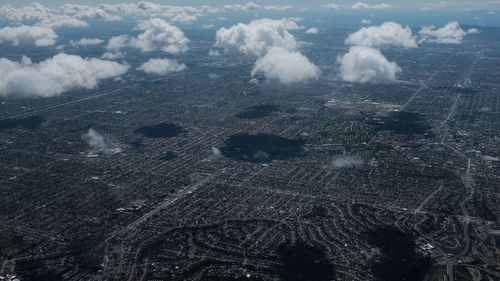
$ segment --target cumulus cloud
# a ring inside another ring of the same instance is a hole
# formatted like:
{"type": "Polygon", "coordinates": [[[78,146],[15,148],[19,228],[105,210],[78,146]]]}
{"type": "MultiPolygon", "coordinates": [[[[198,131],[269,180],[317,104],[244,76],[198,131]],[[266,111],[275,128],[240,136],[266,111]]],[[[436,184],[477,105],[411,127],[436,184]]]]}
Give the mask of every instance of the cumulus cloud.
{"type": "Polygon", "coordinates": [[[228,29],[222,28],[217,31],[215,47],[223,48],[226,52],[233,53],[237,53],[258,58],[252,71],[252,76],[260,74],[264,75],[268,80],[275,81],[285,84],[305,81],[318,78],[320,74],[319,69],[297,50],[299,45],[292,34],[287,31],[300,28],[295,22],[301,19],[295,18],[289,19],[276,20],[266,19],[255,20],[247,24],[240,23],[228,29]]]}
{"type": "Polygon", "coordinates": [[[25,21],[40,21],[55,13],[55,10],[46,7],[40,4],[36,3],[32,3],[32,4],[18,8],[14,7],[10,5],[7,5],[0,7],[0,17],[9,21],[19,23],[25,21]]]}
{"type": "Polygon", "coordinates": [[[123,53],[118,51],[119,52],[115,52],[109,51],[111,52],[105,52],[102,56],[103,59],[114,60],[120,59],[124,57],[124,55],[123,53]]]}
{"type": "Polygon", "coordinates": [[[232,4],[224,5],[223,7],[223,11],[244,12],[263,9],[263,10],[282,11],[289,11],[294,9],[294,7],[289,5],[268,5],[262,6],[257,4],[253,2],[248,2],[244,4],[232,4]]]}
{"type": "Polygon", "coordinates": [[[5,27],[0,29],[0,43],[8,42],[15,46],[22,44],[31,44],[37,46],[49,46],[54,45],[56,40],[58,36],[51,28],[39,26],[32,26],[23,25],[15,27],[5,27]]]}
{"type": "Polygon", "coordinates": [[[261,6],[253,2],[249,2],[245,4],[236,4],[224,5],[224,10],[229,11],[243,11],[256,10],[261,8],[261,6]]]}
{"type": "Polygon", "coordinates": [[[349,35],[346,40],[346,44],[370,47],[376,48],[386,46],[393,46],[398,47],[413,48],[417,47],[416,36],[412,35],[412,30],[408,27],[404,27],[397,23],[393,22],[386,22],[379,26],[364,27],[349,35]]]}
{"type": "Polygon", "coordinates": [[[146,73],[162,75],[167,74],[173,72],[178,72],[186,69],[186,65],[184,64],[178,63],[177,61],[169,59],[151,59],[141,65],[138,69],[146,73]]]}
{"type": "Polygon", "coordinates": [[[352,4],[352,9],[384,9],[393,8],[393,6],[389,4],[384,3],[372,5],[362,2],[358,2],[353,5],[352,4]]]}
{"type": "Polygon", "coordinates": [[[443,27],[436,29],[434,25],[424,27],[418,32],[421,37],[420,42],[430,42],[444,44],[458,44],[462,43],[463,38],[468,34],[480,32],[476,29],[470,29],[466,31],[461,28],[458,22],[452,21],[443,27]]]}
{"type": "Polygon", "coordinates": [[[89,129],[87,133],[83,134],[81,137],[83,141],[84,141],[92,148],[104,151],[104,152],[109,153],[119,147],[119,143],[113,139],[109,137],[104,136],[93,129],[91,129],[93,128],[89,129]]]}
{"type": "Polygon", "coordinates": [[[181,53],[187,51],[189,39],[185,35],[183,31],[161,19],[157,18],[154,18],[147,21],[142,21],[135,29],[145,31],[135,38],[132,38],[130,44],[144,52],[148,52],[156,50],[161,50],[168,53],[175,54],[181,53]]]}
{"type": "Polygon", "coordinates": [[[126,47],[129,41],[129,40],[128,36],[124,35],[119,35],[121,36],[117,36],[111,37],[108,41],[108,45],[107,43],[106,49],[109,50],[116,51],[126,47]]]}
{"type": "Polygon", "coordinates": [[[357,158],[358,157],[347,156],[343,156],[345,157],[340,157],[333,160],[332,163],[332,167],[336,169],[341,169],[358,168],[362,167],[364,163],[363,159],[357,158]]]}
{"type": "Polygon", "coordinates": [[[279,20],[261,19],[255,20],[247,24],[240,23],[228,29],[224,28],[219,29],[216,34],[216,40],[215,47],[223,48],[228,52],[239,53],[259,57],[264,56],[271,47],[280,47],[289,50],[297,50],[298,44],[293,35],[287,31],[291,29],[298,29],[299,27],[295,22],[287,19],[279,20]]]}
{"type": "Polygon", "coordinates": [[[85,37],[81,39],[76,41],[72,40],[68,43],[73,46],[84,46],[82,47],[88,46],[92,46],[101,44],[105,41],[104,40],[96,38],[85,38],[85,37]]]}
{"type": "Polygon", "coordinates": [[[36,3],[21,7],[15,7],[8,5],[0,7],[0,18],[11,22],[20,23],[24,22],[35,23],[36,25],[56,28],[57,27],[84,27],[89,25],[85,20],[90,19],[113,20],[121,20],[124,16],[145,17],[151,18],[156,17],[167,18],[173,22],[191,23],[207,13],[213,13],[225,11],[222,9],[209,7],[205,5],[199,7],[163,5],[145,1],[136,3],[102,4],[96,6],[92,6],[76,4],[66,4],[52,9],[36,3]]]}
{"type": "Polygon", "coordinates": [[[343,80],[351,82],[359,82],[363,83],[368,82],[387,82],[396,80],[396,74],[402,70],[395,62],[389,62],[379,50],[373,48],[361,46],[354,46],[350,48],[348,53],[337,58],[339,65],[340,63],[341,76],[343,80]]]}
{"type": "Polygon", "coordinates": [[[294,9],[294,7],[290,5],[268,5],[263,7],[263,9],[267,10],[278,11],[290,11],[294,9]]]}
{"type": "Polygon", "coordinates": [[[183,6],[163,5],[146,1],[134,3],[102,4],[95,6],[76,4],[66,4],[52,9],[36,3],[17,8],[10,5],[0,7],[0,17],[9,21],[19,23],[27,21],[34,22],[54,27],[59,26],[76,27],[87,26],[85,20],[90,19],[115,20],[120,20],[127,16],[155,18],[153,17],[166,18],[171,22],[192,23],[204,15],[223,12],[261,10],[284,11],[289,11],[293,9],[293,6],[287,5],[266,5],[262,6],[253,2],[249,2],[245,4],[238,4],[226,5],[220,8],[203,5],[198,7],[190,6],[183,6]]]}
{"type": "Polygon", "coordinates": [[[467,34],[477,34],[481,32],[476,28],[471,28],[467,30],[467,34]]]}
{"type": "Polygon", "coordinates": [[[222,153],[220,149],[216,147],[212,147],[209,153],[209,155],[207,159],[206,160],[210,161],[219,159],[223,157],[222,153]]]}
{"type": "Polygon", "coordinates": [[[372,21],[369,19],[362,19],[360,23],[363,24],[372,24],[372,21]]]}
{"type": "Polygon", "coordinates": [[[304,56],[300,53],[296,51],[292,51],[279,47],[275,47],[270,49],[266,55],[258,59],[252,71],[252,76],[259,74],[263,74],[268,80],[277,81],[283,84],[289,84],[299,82],[304,82],[313,79],[317,79],[320,75],[320,70],[304,56]]]}
{"type": "Polygon", "coordinates": [[[55,9],[48,8],[38,3],[32,3],[32,4],[18,8],[8,5],[0,7],[0,17],[8,21],[17,23],[28,22],[34,22],[37,26],[41,26],[53,28],[64,27],[85,27],[89,25],[84,21],[68,15],[61,14],[55,9]]]}
{"type": "Polygon", "coordinates": [[[330,3],[332,4],[327,4],[323,6],[323,8],[330,9],[338,10],[339,8],[340,7],[336,4],[330,3]]]}
{"type": "Polygon", "coordinates": [[[202,27],[204,29],[210,29],[215,27],[215,25],[213,24],[203,24],[202,27]]]}
{"type": "Polygon", "coordinates": [[[319,30],[316,28],[310,28],[306,30],[306,34],[318,34],[319,30]]]}
{"type": "Polygon", "coordinates": [[[172,54],[177,54],[185,52],[188,50],[189,39],[185,35],[183,31],[161,19],[157,18],[154,18],[147,21],[141,21],[135,29],[145,31],[136,37],[129,37],[125,35],[117,36],[110,38],[106,47],[107,50],[115,51],[115,52],[126,47],[131,47],[136,48],[144,52],[149,52],[157,50],[172,54]]]}
{"type": "Polygon", "coordinates": [[[128,71],[129,66],[113,62],[93,58],[91,59],[85,59],[78,56],[61,53],[44,61],[37,63],[32,63],[30,59],[24,56],[20,63],[3,58],[0,58],[0,96],[37,97],[51,97],[76,88],[82,88],[91,89],[97,87],[99,80],[120,76],[128,71]]]}

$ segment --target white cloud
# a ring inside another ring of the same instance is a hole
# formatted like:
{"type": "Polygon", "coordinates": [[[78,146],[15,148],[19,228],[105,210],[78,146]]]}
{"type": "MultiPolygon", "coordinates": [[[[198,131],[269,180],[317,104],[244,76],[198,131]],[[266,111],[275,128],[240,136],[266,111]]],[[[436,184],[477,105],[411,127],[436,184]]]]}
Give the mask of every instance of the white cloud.
{"type": "Polygon", "coordinates": [[[151,59],[141,65],[138,69],[144,72],[152,74],[164,75],[173,72],[178,72],[186,69],[186,65],[184,64],[178,63],[177,61],[169,59],[151,59]]]}
{"type": "Polygon", "coordinates": [[[434,25],[424,27],[419,31],[419,35],[422,37],[420,42],[431,42],[445,44],[461,44],[463,39],[467,34],[479,32],[477,29],[472,29],[465,31],[461,28],[458,22],[452,21],[443,27],[436,29],[434,25]]]}
{"type": "Polygon", "coordinates": [[[76,41],[72,40],[70,42],[71,45],[74,46],[92,46],[101,44],[105,41],[104,40],[96,38],[85,38],[85,37],[81,39],[76,41]]]}
{"type": "Polygon", "coordinates": [[[259,5],[253,2],[249,2],[247,3],[242,5],[240,4],[236,4],[226,5],[222,8],[227,11],[245,11],[261,9],[262,7],[259,5]]]}
{"type": "Polygon", "coordinates": [[[353,5],[352,4],[352,9],[384,9],[393,8],[392,5],[384,3],[372,5],[362,2],[358,2],[353,5]]]}
{"type": "Polygon", "coordinates": [[[403,27],[399,24],[394,22],[386,22],[379,26],[363,27],[354,33],[350,34],[346,40],[346,44],[370,47],[397,46],[396,47],[414,48],[417,47],[416,37],[412,34],[412,30],[408,27],[403,27]]]}
{"type": "MultiPolygon", "coordinates": [[[[60,6],[58,11],[64,14],[73,16],[74,18],[83,19],[95,19],[116,20],[120,20],[122,16],[118,15],[118,8],[114,11],[110,11],[111,5],[101,5],[97,7],[75,4],[67,4],[60,6]]],[[[131,10],[126,7],[121,6],[121,13],[128,14],[131,10]]],[[[118,7],[117,5],[113,7],[118,7]]]]}
{"type": "Polygon", "coordinates": [[[481,32],[476,28],[471,28],[467,30],[467,34],[478,34],[481,32]]]}
{"type": "Polygon", "coordinates": [[[263,9],[267,10],[278,11],[290,11],[294,9],[294,7],[290,5],[268,5],[263,7],[263,9]]]}
{"type": "Polygon", "coordinates": [[[358,168],[362,167],[364,163],[363,159],[355,157],[349,156],[343,156],[345,157],[340,157],[333,160],[332,164],[333,168],[338,169],[342,169],[347,168],[345,169],[354,168],[358,168]]]}
{"type": "Polygon", "coordinates": [[[53,57],[35,64],[27,57],[23,57],[22,62],[17,62],[2,58],[0,60],[0,96],[38,97],[49,97],[57,95],[69,90],[80,88],[92,89],[97,87],[99,80],[120,76],[128,71],[129,66],[113,62],[93,58],[91,59],[85,59],[78,56],[61,53],[53,57]]]}
{"type": "Polygon", "coordinates": [[[159,18],[154,18],[147,21],[143,21],[135,28],[144,32],[131,40],[131,45],[139,49],[144,52],[148,52],[156,50],[160,50],[172,54],[182,53],[188,50],[188,44],[189,40],[180,29],[174,26],[159,18]]]}
{"type": "Polygon", "coordinates": [[[354,46],[350,48],[348,53],[337,58],[339,65],[340,63],[341,76],[344,81],[365,83],[366,82],[377,82],[396,81],[396,74],[402,70],[395,62],[389,62],[379,50],[373,48],[361,46],[354,46]]]}
{"type": "Polygon", "coordinates": [[[299,82],[304,82],[313,79],[317,79],[320,75],[320,70],[304,56],[300,53],[296,51],[290,51],[287,49],[279,47],[273,47],[268,51],[266,55],[258,59],[252,71],[252,76],[259,74],[263,74],[268,80],[277,81],[284,84],[289,84],[299,82]]]}
{"type": "Polygon", "coordinates": [[[113,51],[119,50],[126,47],[128,43],[129,39],[126,35],[122,35],[118,36],[115,36],[110,38],[106,47],[107,50],[115,50],[113,51]]]}
{"type": "Polygon", "coordinates": [[[340,7],[336,4],[330,3],[332,4],[327,4],[323,6],[323,8],[330,9],[338,10],[339,8],[340,7]]]}
{"type": "Polygon", "coordinates": [[[87,133],[83,134],[81,137],[83,141],[84,141],[92,148],[101,150],[107,153],[113,152],[113,150],[119,147],[119,143],[111,138],[109,137],[104,136],[93,129],[89,129],[87,133]]]}
{"type": "MultiPolygon", "coordinates": [[[[300,29],[296,22],[302,20],[299,18],[290,18],[288,19],[277,20],[265,19],[255,20],[247,24],[240,23],[228,29],[222,28],[217,31],[215,47],[223,48],[226,52],[233,53],[237,53],[258,58],[252,71],[252,76],[259,74],[263,74],[267,79],[279,82],[285,84],[290,84],[296,82],[302,82],[319,77],[320,73],[319,69],[298,51],[299,44],[288,30],[300,29]]],[[[215,55],[215,50],[210,52],[215,55]]]]}
{"type": "Polygon", "coordinates": [[[23,25],[15,27],[5,27],[0,29],[0,43],[8,42],[15,46],[22,44],[32,44],[36,46],[50,46],[55,44],[55,41],[58,36],[51,28],[38,26],[32,26],[23,25]]]}
{"type": "Polygon", "coordinates": [[[255,20],[247,24],[240,23],[228,29],[224,28],[219,29],[216,34],[216,40],[215,47],[219,47],[224,49],[228,52],[239,53],[253,56],[260,57],[266,54],[269,48],[274,47],[281,47],[291,51],[297,49],[298,44],[294,37],[286,30],[291,29],[299,29],[298,25],[293,21],[285,19],[281,20],[262,19],[255,20]]]}
{"type": "Polygon", "coordinates": [[[70,16],[58,13],[57,10],[48,8],[38,3],[32,3],[32,4],[18,8],[7,5],[0,8],[0,17],[9,21],[17,23],[28,22],[36,22],[36,25],[53,28],[62,27],[85,27],[89,25],[86,22],[70,16]]]}
{"type": "Polygon", "coordinates": [[[66,27],[78,27],[87,26],[86,19],[121,20],[124,16],[145,17],[149,18],[154,17],[168,18],[171,22],[177,22],[190,23],[207,13],[213,13],[223,11],[222,9],[214,8],[205,5],[200,7],[163,5],[145,1],[137,3],[103,4],[96,6],[91,6],[76,4],[67,4],[54,8],[48,8],[40,4],[35,3],[18,8],[8,5],[0,7],[0,17],[9,21],[18,23],[25,22],[34,22],[38,25],[53,27],[65,26],[66,27]]]}
{"type": "Polygon", "coordinates": [[[360,23],[363,24],[372,24],[372,21],[369,19],[362,19],[360,23]]]}
{"type": "Polygon", "coordinates": [[[316,28],[310,28],[306,30],[306,34],[318,34],[319,30],[316,28]]]}
{"type": "Polygon", "coordinates": [[[215,25],[213,24],[203,24],[202,27],[204,29],[211,29],[215,27],[215,25]]]}
{"type": "Polygon", "coordinates": [[[217,57],[221,55],[219,51],[217,50],[210,49],[208,55],[212,57],[217,57]]]}
{"type": "Polygon", "coordinates": [[[223,157],[221,150],[215,147],[212,147],[208,157],[206,160],[210,161],[219,159],[223,157]]]}
{"type": "Polygon", "coordinates": [[[186,6],[178,6],[164,5],[143,1],[138,3],[102,4],[96,7],[76,4],[67,4],[60,7],[60,9],[63,13],[68,14],[80,19],[93,19],[120,20],[124,16],[158,17],[167,18],[174,22],[190,23],[196,20],[205,13],[210,12],[216,12],[218,9],[211,8],[207,6],[196,7],[186,6]]]}
{"type": "Polygon", "coordinates": [[[112,52],[105,52],[102,56],[103,59],[114,60],[124,58],[124,54],[121,52],[116,52],[110,51],[112,52]]]}
{"type": "Polygon", "coordinates": [[[0,17],[9,21],[13,22],[20,23],[24,21],[40,21],[46,18],[55,12],[55,10],[46,7],[40,4],[36,3],[32,3],[32,4],[18,8],[16,8],[10,5],[7,5],[0,7],[0,17]]]}
{"type": "Polygon", "coordinates": [[[186,52],[188,48],[189,39],[185,35],[183,31],[161,19],[157,18],[154,18],[147,21],[141,21],[135,29],[145,31],[136,37],[129,37],[125,35],[117,36],[110,38],[106,48],[110,50],[116,51],[126,47],[131,47],[136,48],[144,52],[149,52],[157,50],[161,50],[166,53],[175,54],[186,52]]]}
{"type": "Polygon", "coordinates": [[[42,19],[38,25],[43,26],[54,28],[65,27],[70,28],[74,28],[87,27],[88,23],[79,19],[73,18],[69,16],[63,15],[50,15],[43,19],[42,19]]]}

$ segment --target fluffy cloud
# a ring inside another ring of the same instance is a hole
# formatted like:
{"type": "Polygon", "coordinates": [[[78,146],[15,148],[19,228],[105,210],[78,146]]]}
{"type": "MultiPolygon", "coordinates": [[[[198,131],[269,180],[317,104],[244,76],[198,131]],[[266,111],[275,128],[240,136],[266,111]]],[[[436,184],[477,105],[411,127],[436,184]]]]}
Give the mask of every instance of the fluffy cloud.
{"type": "Polygon", "coordinates": [[[137,3],[103,4],[96,6],[91,6],[76,4],[67,4],[54,8],[48,8],[40,4],[35,3],[18,8],[8,5],[0,7],[0,17],[9,21],[19,23],[27,21],[31,22],[35,22],[40,25],[55,27],[57,26],[76,27],[87,26],[86,19],[121,20],[123,16],[154,17],[168,18],[170,21],[188,23],[192,22],[207,13],[220,12],[224,10],[207,6],[196,7],[188,6],[177,6],[163,5],[145,1],[137,3]]]}
{"type": "Polygon", "coordinates": [[[43,19],[42,19],[38,25],[43,26],[54,28],[64,27],[69,28],[76,28],[87,27],[88,23],[84,21],[65,15],[50,15],[43,19]]]}
{"type": "Polygon", "coordinates": [[[340,65],[341,75],[343,80],[351,82],[359,82],[363,83],[368,82],[379,82],[396,81],[396,74],[402,70],[395,62],[389,62],[379,50],[373,48],[361,46],[354,46],[350,48],[348,53],[337,58],[340,65]]]}
{"type": "Polygon", "coordinates": [[[165,5],[144,1],[136,3],[102,4],[94,6],[75,4],[65,4],[59,7],[51,8],[35,3],[25,6],[19,8],[8,5],[0,7],[0,18],[13,22],[19,23],[24,22],[35,22],[42,25],[52,27],[60,26],[73,27],[87,26],[86,19],[120,20],[126,16],[154,18],[152,17],[165,18],[172,22],[190,23],[207,14],[235,11],[268,10],[277,11],[289,11],[293,9],[293,6],[287,5],[266,5],[262,6],[252,2],[241,4],[226,5],[221,8],[212,7],[205,5],[197,7],[191,6],[179,6],[165,5]]]}
{"type": "Polygon", "coordinates": [[[107,153],[114,152],[112,151],[119,147],[119,143],[111,138],[109,137],[104,136],[93,129],[89,129],[87,133],[86,133],[81,136],[82,140],[86,142],[89,146],[90,147],[96,149],[101,150],[107,153]]]}
{"type": "Polygon", "coordinates": [[[51,28],[38,26],[32,26],[22,25],[15,27],[5,27],[0,29],[0,43],[9,42],[13,45],[16,46],[20,44],[33,44],[36,46],[50,46],[55,44],[55,40],[58,36],[51,28]]]}
{"type": "Polygon", "coordinates": [[[376,48],[386,46],[392,46],[409,48],[413,48],[417,47],[416,37],[412,34],[412,30],[408,27],[404,27],[397,23],[393,22],[386,22],[379,26],[375,26],[365,27],[360,29],[354,33],[350,34],[346,40],[346,43],[350,45],[356,45],[376,48]]]}
{"type": "Polygon", "coordinates": [[[316,28],[310,28],[306,30],[306,34],[316,34],[320,31],[316,28]]]}
{"type": "Polygon", "coordinates": [[[32,22],[36,22],[36,25],[41,26],[54,28],[61,27],[85,27],[89,25],[86,22],[70,16],[58,13],[57,10],[48,8],[38,3],[34,3],[27,6],[17,8],[7,5],[0,8],[0,18],[2,18],[12,22],[19,23],[27,21],[32,22]]]}
{"type": "Polygon", "coordinates": [[[290,5],[268,5],[263,7],[263,9],[267,10],[278,11],[290,11],[294,9],[294,7],[290,5]]]}
{"type": "Polygon", "coordinates": [[[332,4],[334,3],[330,4],[327,4],[323,6],[323,8],[330,9],[338,10],[339,8],[340,7],[336,4],[332,4]]]}
{"type": "Polygon", "coordinates": [[[119,35],[121,36],[117,36],[111,37],[108,41],[108,45],[107,43],[106,49],[109,50],[116,51],[126,47],[129,41],[129,40],[128,36],[124,35],[119,35]]]}
{"type": "Polygon", "coordinates": [[[236,4],[226,5],[222,8],[227,11],[243,11],[256,10],[261,8],[261,6],[253,2],[248,2],[248,3],[241,5],[243,4],[236,4]]]}
{"type": "Polygon", "coordinates": [[[293,10],[294,7],[289,5],[270,5],[262,6],[257,4],[253,2],[248,2],[244,4],[236,4],[224,5],[223,7],[223,11],[231,11],[244,12],[254,10],[265,9],[263,10],[282,11],[288,11],[293,10]]]}
{"type": "Polygon", "coordinates": [[[102,44],[104,41],[104,40],[96,38],[83,38],[77,41],[72,40],[68,43],[73,46],[90,46],[102,44]]]}
{"type": "Polygon", "coordinates": [[[352,7],[352,9],[384,9],[393,8],[392,5],[384,3],[372,5],[362,2],[356,2],[352,7]]]}
{"type": "Polygon", "coordinates": [[[48,17],[56,12],[54,9],[51,9],[37,3],[32,3],[32,4],[18,8],[16,8],[10,5],[7,5],[0,7],[0,17],[9,21],[19,23],[25,21],[40,21],[48,17]]]}
{"type": "Polygon", "coordinates": [[[339,157],[332,161],[332,167],[336,169],[341,169],[358,168],[362,167],[364,163],[363,159],[362,159],[355,157],[349,156],[345,156],[343,157],[339,157]]]}
{"type": "Polygon", "coordinates": [[[169,59],[151,59],[141,65],[138,69],[144,72],[154,74],[162,75],[167,74],[173,72],[178,72],[183,70],[187,68],[185,64],[178,63],[177,61],[169,59]]]}
{"type": "Polygon", "coordinates": [[[298,44],[293,35],[288,32],[289,29],[297,29],[299,28],[294,21],[284,19],[282,20],[261,19],[255,20],[247,24],[240,23],[228,29],[224,28],[219,29],[216,34],[216,40],[215,47],[219,47],[224,49],[228,52],[239,53],[253,56],[260,57],[266,54],[269,48],[274,47],[280,47],[289,50],[297,50],[298,44]]]}
{"type": "Polygon", "coordinates": [[[189,40],[180,29],[174,26],[159,18],[154,18],[147,21],[142,21],[135,29],[140,30],[144,31],[144,32],[131,40],[131,45],[139,49],[144,52],[148,52],[156,50],[161,50],[168,53],[175,54],[184,52],[188,50],[188,44],[189,40]]]}
{"type": "Polygon", "coordinates": [[[443,27],[438,29],[433,25],[424,27],[419,31],[419,35],[423,38],[419,42],[431,42],[445,44],[458,44],[462,43],[463,38],[468,34],[476,33],[480,32],[476,29],[470,29],[466,31],[461,28],[458,22],[450,22],[443,27]]]}
{"type": "Polygon", "coordinates": [[[188,50],[189,39],[185,35],[183,31],[161,19],[157,18],[154,18],[147,21],[142,21],[137,25],[136,30],[140,30],[145,31],[136,37],[129,37],[125,35],[117,36],[110,38],[106,48],[112,51],[117,51],[123,48],[128,47],[136,48],[144,52],[149,52],[157,50],[161,50],[164,52],[172,54],[177,54],[182,53],[188,50]]]}
{"type": "Polygon", "coordinates": [[[102,56],[103,59],[114,60],[115,60],[119,59],[124,58],[125,55],[121,52],[117,51],[119,52],[105,52],[102,56]]]}
{"type": "Polygon", "coordinates": [[[299,82],[304,82],[313,79],[317,79],[320,75],[320,70],[304,56],[300,53],[296,51],[290,51],[284,48],[278,47],[273,47],[268,51],[266,55],[258,59],[252,71],[252,76],[259,74],[263,74],[268,80],[277,81],[284,84],[289,84],[299,82]]]}
{"type": "MultiPolygon", "coordinates": [[[[286,84],[305,81],[318,78],[320,74],[319,69],[297,50],[299,45],[292,34],[287,31],[300,28],[296,23],[299,19],[285,19],[281,20],[262,19],[255,20],[247,24],[240,23],[228,29],[222,28],[217,31],[215,47],[223,48],[227,52],[237,53],[258,58],[252,71],[252,76],[259,74],[263,74],[267,79],[286,84]]],[[[314,32],[314,30],[308,32],[314,32]]]]}
{"type": "Polygon", "coordinates": [[[38,96],[41,97],[50,97],[75,88],[83,88],[90,89],[95,88],[98,84],[99,80],[118,76],[127,73],[129,66],[113,62],[93,58],[91,59],[85,59],[78,56],[61,53],[44,61],[34,64],[28,57],[24,57],[20,63],[3,58],[0,59],[0,96],[7,96],[32,97],[38,96]]]}

